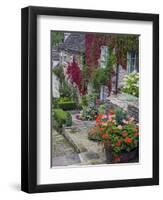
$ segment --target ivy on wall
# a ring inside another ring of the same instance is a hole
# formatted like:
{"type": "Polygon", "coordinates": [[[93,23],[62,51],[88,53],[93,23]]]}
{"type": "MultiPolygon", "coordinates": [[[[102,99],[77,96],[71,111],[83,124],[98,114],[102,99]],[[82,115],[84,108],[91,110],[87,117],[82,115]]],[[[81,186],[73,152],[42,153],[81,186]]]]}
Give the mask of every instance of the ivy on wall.
{"type": "Polygon", "coordinates": [[[86,61],[87,66],[88,64],[89,70],[89,74],[92,80],[94,86],[96,90],[99,90],[100,85],[101,85],[107,82],[108,88],[110,92],[112,89],[112,76],[115,75],[115,71],[113,67],[115,65],[121,65],[125,70],[127,66],[127,52],[132,51],[136,52],[138,55],[139,41],[138,36],[136,35],[125,35],[109,34],[89,33],[85,35],[86,61]],[[106,68],[101,70],[97,70],[100,64],[101,47],[102,45],[107,46],[108,46],[109,50],[109,58],[107,62],[106,68]],[[106,75],[107,79],[101,80],[101,77],[105,78],[103,77],[104,73],[108,74],[106,75]],[[99,77],[99,81],[95,80],[99,77]]]}

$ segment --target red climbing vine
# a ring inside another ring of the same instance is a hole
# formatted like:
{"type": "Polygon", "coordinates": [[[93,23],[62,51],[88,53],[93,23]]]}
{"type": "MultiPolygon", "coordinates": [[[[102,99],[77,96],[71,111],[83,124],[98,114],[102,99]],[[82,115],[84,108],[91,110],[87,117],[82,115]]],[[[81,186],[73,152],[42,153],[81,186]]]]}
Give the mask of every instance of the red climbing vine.
{"type": "Polygon", "coordinates": [[[69,63],[68,65],[67,72],[68,78],[71,82],[72,84],[75,83],[79,90],[80,94],[84,95],[86,92],[86,88],[84,84],[83,86],[83,81],[82,72],[80,68],[78,63],[77,63],[74,58],[73,62],[69,63]]]}

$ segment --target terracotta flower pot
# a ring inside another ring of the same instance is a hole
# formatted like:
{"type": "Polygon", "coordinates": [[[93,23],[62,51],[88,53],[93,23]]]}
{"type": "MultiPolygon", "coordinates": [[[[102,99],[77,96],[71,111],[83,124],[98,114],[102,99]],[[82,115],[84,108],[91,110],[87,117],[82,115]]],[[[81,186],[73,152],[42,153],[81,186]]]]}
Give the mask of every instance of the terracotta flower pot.
{"type": "Polygon", "coordinates": [[[106,162],[107,164],[116,163],[125,163],[134,162],[138,162],[139,158],[139,154],[138,147],[129,152],[125,151],[122,151],[119,157],[120,159],[120,160],[115,162],[115,157],[112,152],[111,146],[108,144],[106,145],[104,145],[106,157],[106,162]]]}

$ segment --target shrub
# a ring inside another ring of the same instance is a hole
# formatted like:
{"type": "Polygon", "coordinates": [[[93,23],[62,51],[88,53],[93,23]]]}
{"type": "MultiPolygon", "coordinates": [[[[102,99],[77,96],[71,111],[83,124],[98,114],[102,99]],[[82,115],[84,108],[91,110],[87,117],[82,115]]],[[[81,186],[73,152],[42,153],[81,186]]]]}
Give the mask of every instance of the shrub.
{"type": "Polygon", "coordinates": [[[84,120],[93,120],[95,119],[97,114],[96,102],[97,94],[95,93],[91,93],[93,94],[88,94],[90,95],[86,96],[86,100],[87,104],[84,106],[82,106],[82,111],[80,113],[80,118],[84,120]]]}
{"type": "Polygon", "coordinates": [[[108,76],[105,69],[101,68],[98,68],[94,70],[92,76],[92,81],[91,79],[93,87],[96,91],[97,92],[101,91],[100,90],[100,87],[103,85],[105,85],[108,79],[108,76]]]}
{"type": "Polygon", "coordinates": [[[99,105],[98,109],[98,113],[101,114],[105,114],[108,106],[106,105],[108,104],[102,104],[100,105],[99,105]]]}
{"type": "Polygon", "coordinates": [[[65,110],[74,110],[76,107],[76,101],[75,103],[72,99],[71,101],[71,98],[67,97],[60,97],[62,98],[54,99],[53,103],[53,107],[55,108],[59,108],[65,110]]]}
{"type": "Polygon", "coordinates": [[[58,131],[60,132],[62,128],[62,127],[65,123],[66,126],[70,126],[72,125],[72,121],[71,114],[68,112],[63,111],[65,110],[59,109],[53,109],[52,115],[53,115],[54,124],[54,128],[58,131]]]}
{"type": "Polygon", "coordinates": [[[74,110],[76,107],[76,103],[72,101],[69,101],[65,102],[58,102],[58,107],[64,110],[74,110]]]}
{"type": "Polygon", "coordinates": [[[82,96],[82,100],[81,105],[83,106],[87,106],[88,104],[87,96],[85,95],[86,96],[82,96]]]}
{"type": "Polygon", "coordinates": [[[85,105],[82,109],[82,111],[80,113],[80,118],[83,120],[94,120],[96,118],[97,114],[97,110],[95,106],[94,107],[90,106],[92,107],[88,106],[86,107],[85,105]]]}
{"type": "Polygon", "coordinates": [[[128,117],[127,113],[125,111],[124,112],[122,108],[115,108],[114,110],[116,114],[115,117],[116,122],[120,125],[123,124],[123,120],[126,120],[128,117]]]}
{"type": "Polygon", "coordinates": [[[72,93],[72,91],[70,85],[64,80],[63,80],[61,85],[60,83],[59,93],[60,91],[60,96],[63,97],[71,97],[72,93]]]}
{"type": "Polygon", "coordinates": [[[72,117],[70,113],[71,112],[66,112],[66,116],[67,114],[65,124],[67,126],[71,126],[72,124],[72,117]]]}
{"type": "Polygon", "coordinates": [[[123,81],[124,81],[124,87],[122,89],[123,92],[133,95],[137,97],[139,96],[139,73],[138,73],[134,71],[135,72],[129,73],[131,74],[126,75],[123,81]]]}

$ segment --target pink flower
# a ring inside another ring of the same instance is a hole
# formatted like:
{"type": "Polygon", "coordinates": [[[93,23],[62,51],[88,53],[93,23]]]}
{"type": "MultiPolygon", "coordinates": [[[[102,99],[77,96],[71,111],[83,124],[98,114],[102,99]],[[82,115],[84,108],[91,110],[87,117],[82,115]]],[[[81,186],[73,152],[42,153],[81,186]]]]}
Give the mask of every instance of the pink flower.
{"type": "Polygon", "coordinates": [[[119,129],[122,129],[122,126],[120,125],[119,124],[117,128],[119,129]]]}
{"type": "Polygon", "coordinates": [[[126,120],[123,120],[124,125],[125,124],[126,124],[130,123],[126,120]]]}
{"type": "Polygon", "coordinates": [[[113,121],[111,120],[116,116],[114,115],[108,115],[109,121],[113,121]]]}
{"type": "Polygon", "coordinates": [[[130,117],[129,120],[131,122],[132,122],[136,119],[134,117],[130,117]]]}

